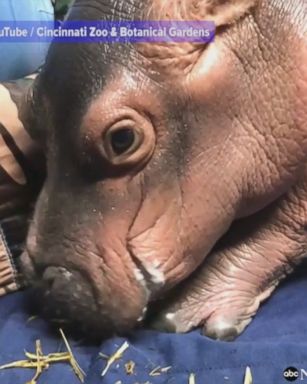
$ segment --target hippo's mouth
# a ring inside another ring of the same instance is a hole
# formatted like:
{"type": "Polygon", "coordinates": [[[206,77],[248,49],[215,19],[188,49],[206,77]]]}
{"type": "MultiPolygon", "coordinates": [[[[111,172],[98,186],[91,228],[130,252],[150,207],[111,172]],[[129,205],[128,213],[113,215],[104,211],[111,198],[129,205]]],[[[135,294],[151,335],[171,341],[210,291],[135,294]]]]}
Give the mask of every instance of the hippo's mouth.
{"type": "Polygon", "coordinates": [[[159,264],[154,262],[151,263],[143,260],[140,260],[132,250],[132,249],[128,244],[127,248],[131,258],[135,266],[134,269],[134,274],[137,281],[145,290],[148,301],[154,300],[156,296],[159,292],[163,286],[165,282],[165,280],[163,272],[159,270],[159,264]]]}

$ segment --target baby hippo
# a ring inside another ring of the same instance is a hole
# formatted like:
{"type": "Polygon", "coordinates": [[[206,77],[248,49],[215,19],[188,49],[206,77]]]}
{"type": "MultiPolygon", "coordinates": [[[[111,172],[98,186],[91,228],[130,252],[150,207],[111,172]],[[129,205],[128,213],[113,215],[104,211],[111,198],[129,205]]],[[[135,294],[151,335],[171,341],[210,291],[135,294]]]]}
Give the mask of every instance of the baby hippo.
{"type": "Polygon", "coordinates": [[[216,22],[217,32],[214,43],[70,44],[52,44],[45,67],[33,89],[28,120],[33,136],[46,145],[48,176],[37,203],[22,262],[29,283],[33,285],[44,314],[51,318],[67,319],[97,336],[130,330],[145,318],[147,309],[153,312],[152,325],[163,330],[182,332],[201,326],[205,335],[216,339],[231,340],[241,333],[250,322],[262,302],[269,297],[280,281],[303,260],[307,252],[307,6],[306,0],[76,0],[68,16],[68,20],[210,20],[216,22]]]}

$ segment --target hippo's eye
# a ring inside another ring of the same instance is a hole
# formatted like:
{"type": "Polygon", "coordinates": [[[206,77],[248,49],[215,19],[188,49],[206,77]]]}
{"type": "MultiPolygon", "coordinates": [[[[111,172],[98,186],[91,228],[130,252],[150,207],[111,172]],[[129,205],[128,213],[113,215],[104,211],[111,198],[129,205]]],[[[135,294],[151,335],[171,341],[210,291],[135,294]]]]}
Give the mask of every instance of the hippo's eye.
{"type": "Polygon", "coordinates": [[[132,148],[133,148],[137,140],[137,135],[135,131],[133,129],[129,128],[123,128],[112,132],[111,134],[110,141],[111,146],[113,151],[115,155],[121,155],[125,153],[132,148]]]}
{"type": "Polygon", "coordinates": [[[127,169],[126,167],[143,164],[152,156],[155,146],[155,133],[152,125],[150,121],[142,116],[134,113],[132,118],[124,118],[113,124],[107,129],[105,129],[101,137],[102,141],[99,140],[99,150],[105,160],[112,166],[116,166],[120,170],[127,169]]]}
{"type": "Polygon", "coordinates": [[[142,143],[142,134],[127,122],[127,124],[121,124],[118,126],[113,126],[107,133],[104,140],[104,144],[105,152],[108,158],[113,162],[118,160],[123,159],[137,151],[142,143]]]}

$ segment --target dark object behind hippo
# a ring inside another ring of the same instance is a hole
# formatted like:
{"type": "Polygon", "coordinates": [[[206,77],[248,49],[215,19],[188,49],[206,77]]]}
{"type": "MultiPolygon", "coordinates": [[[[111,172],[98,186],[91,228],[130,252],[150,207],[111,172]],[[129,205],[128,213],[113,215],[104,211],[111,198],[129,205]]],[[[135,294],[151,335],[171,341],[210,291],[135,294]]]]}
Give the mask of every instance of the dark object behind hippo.
{"type": "Polygon", "coordinates": [[[155,326],[182,332],[203,324],[206,335],[229,340],[244,330],[263,300],[267,298],[281,280],[306,254],[307,197],[306,174],[307,140],[307,46],[306,42],[307,6],[305,0],[269,1],[164,1],[154,0],[150,3],[135,1],[76,0],[69,16],[69,20],[114,19],[207,19],[216,21],[218,34],[214,43],[207,46],[188,44],[158,45],[52,44],[45,67],[35,88],[31,105],[33,134],[47,146],[48,176],[37,205],[23,260],[24,269],[38,296],[47,315],[70,319],[97,334],[124,331],[133,327],[144,317],[148,304],[168,296],[154,321],[155,326]]]}

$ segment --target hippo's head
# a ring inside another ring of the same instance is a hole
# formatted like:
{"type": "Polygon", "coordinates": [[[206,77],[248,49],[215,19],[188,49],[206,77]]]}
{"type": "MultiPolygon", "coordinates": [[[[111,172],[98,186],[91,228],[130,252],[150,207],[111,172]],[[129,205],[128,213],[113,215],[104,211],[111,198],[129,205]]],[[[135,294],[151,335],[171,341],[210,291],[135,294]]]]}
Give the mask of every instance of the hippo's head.
{"type": "Polygon", "coordinates": [[[290,183],[296,178],[305,155],[301,148],[306,142],[306,132],[301,128],[305,117],[299,114],[301,49],[300,10],[304,1],[180,0],[76,0],[69,16],[69,20],[166,19],[203,19],[216,21],[217,33],[215,41],[210,45],[192,44],[52,44],[44,69],[34,91],[34,102],[37,113],[34,133],[46,142],[48,176],[36,207],[23,260],[27,275],[36,288],[45,311],[53,316],[71,319],[97,332],[125,330],[135,326],[143,317],[150,302],[160,297],[192,274],[235,220],[255,213],[284,193],[290,183]]]}

